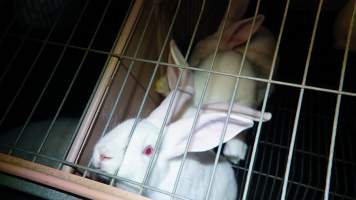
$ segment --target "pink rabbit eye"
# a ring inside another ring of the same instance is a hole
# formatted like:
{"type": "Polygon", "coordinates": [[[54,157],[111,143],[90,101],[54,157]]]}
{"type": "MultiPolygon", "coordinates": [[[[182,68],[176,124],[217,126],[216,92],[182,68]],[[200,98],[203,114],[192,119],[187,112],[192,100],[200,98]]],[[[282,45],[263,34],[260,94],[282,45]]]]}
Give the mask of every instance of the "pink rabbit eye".
{"type": "Polygon", "coordinates": [[[147,156],[150,156],[153,152],[153,147],[150,145],[149,145],[145,147],[143,151],[143,154],[147,156]]]}

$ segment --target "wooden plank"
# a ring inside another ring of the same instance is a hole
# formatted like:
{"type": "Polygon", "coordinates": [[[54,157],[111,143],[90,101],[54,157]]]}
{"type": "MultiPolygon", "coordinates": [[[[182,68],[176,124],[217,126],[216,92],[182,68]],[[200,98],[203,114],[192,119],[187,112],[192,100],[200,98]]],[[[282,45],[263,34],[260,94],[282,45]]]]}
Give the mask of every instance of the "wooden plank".
{"type": "Polygon", "coordinates": [[[9,174],[29,180],[52,187],[58,188],[58,189],[87,198],[91,199],[126,200],[147,200],[149,199],[117,188],[85,178],[72,174],[45,166],[32,162],[21,159],[1,153],[0,154],[0,171],[9,174]]]}

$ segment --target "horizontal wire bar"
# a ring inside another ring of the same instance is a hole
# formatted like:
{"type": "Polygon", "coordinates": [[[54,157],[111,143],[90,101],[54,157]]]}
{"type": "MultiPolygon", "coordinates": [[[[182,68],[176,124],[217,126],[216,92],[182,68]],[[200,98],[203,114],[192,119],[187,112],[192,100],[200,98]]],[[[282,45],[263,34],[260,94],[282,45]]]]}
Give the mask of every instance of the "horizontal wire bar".
{"type": "MultiPolygon", "coordinates": [[[[121,36],[121,34],[125,27],[125,24],[129,17],[132,9],[135,3],[136,2],[132,1],[128,9],[124,20],[123,20],[120,28],[113,44],[113,45],[110,50],[110,54],[106,54],[108,55],[108,57],[104,66],[106,66],[111,62],[112,58],[110,55],[115,51],[116,47],[117,44],[121,36]]],[[[118,69],[121,64],[123,65],[125,69],[128,69],[128,67],[118,59],[118,60],[114,67],[115,68],[112,73],[111,78],[112,80],[114,76],[115,76],[118,71],[118,69]]],[[[113,107],[111,112],[109,116],[109,121],[111,121],[112,116],[115,109],[115,104],[117,103],[114,103],[114,107],[113,107]]],[[[100,137],[101,138],[103,137],[106,131],[108,124],[108,121],[107,123],[104,129],[101,134],[100,137]]],[[[122,53],[123,51],[124,53],[128,45],[128,43],[127,41],[123,47],[122,53]]],[[[140,11],[137,16],[139,19],[142,13],[142,9],[140,9],[140,11]]],[[[92,164],[92,160],[91,159],[87,165],[88,167],[92,164]]],[[[105,72],[105,68],[107,67],[104,67],[101,74],[103,75],[105,72]]],[[[83,177],[85,177],[87,173],[87,171],[86,170],[83,174],[83,177]]],[[[100,80],[98,80],[96,88],[99,86],[100,82],[100,80]]],[[[94,90],[92,95],[95,95],[95,90],[94,90]]],[[[91,132],[91,130],[88,130],[88,132],[91,132]]],[[[132,37],[132,32],[130,34],[132,37]]],[[[120,90],[124,87],[122,86],[120,90]]],[[[140,83],[139,81],[136,82],[140,83]]],[[[93,118],[96,119],[96,117],[93,118]]],[[[129,69],[128,72],[130,71],[129,69]]],[[[120,96],[120,91],[119,94],[120,96]]]]}
{"type": "MultiPolygon", "coordinates": [[[[324,192],[324,189],[309,185],[303,183],[295,182],[297,181],[288,180],[288,183],[293,184],[291,185],[301,186],[305,188],[313,190],[313,191],[324,192]]],[[[276,180],[281,181],[283,181],[283,178],[278,176],[273,175],[258,171],[254,170],[253,171],[252,173],[258,175],[262,176],[276,180]]],[[[335,195],[333,196],[338,197],[345,198],[351,200],[356,200],[356,198],[349,196],[341,194],[334,192],[330,192],[330,194],[335,195]]],[[[245,173],[249,170],[247,168],[235,165],[233,165],[233,168],[239,170],[244,171],[245,173]]]]}
{"type": "MultiPolygon", "coordinates": [[[[197,33],[199,25],[201,21],[202,15],[205,8],[206,0],[203,0],[200,10],[198,18],[191,38],[188,47],[188,49],[184,58],[185,61],[187,61],[191,50],[193,47],[193,43],[197,33]]],[[[176,193],[183,169],[187,156],[188,147],[191,139],[193,134],[189,133],[189,136],[187,141],[187,145],[184,151],[182,159],[180,166],[178,170],[177,177],[174,184],[172,192],[174,194],[176,193]]],[[[176,87],[178,86],[179,82],[178,80],[177,83],[176,87]]],[[[178,78],[180,81],[181,77],[179,77],[178,78]]],[[[181,76],[182,72],[183,73],[182,71],[180,75],[181,76]]],[[[193,131],[192,129],[191,132],[193,131]]],[[[186,68],[185,70],[187,70],[186,68]]],[[[195,118],[194,120],[196,120],[195,118]]],[[[194,121],[193,122],[194,124],[194,121]]]]}
{"type": "MultiPolygon", "coordinates": [[[[250,182],[252,177],[252,173],[254,166],[254,164],[256,159],[258,144],[260,138],[262,123],[262,117],[264,114],[267,104],[269,92],[270,92],[271,82],[268,82],[267,85],[262,105],[261,115],[258,124],[257,130],[254,141],[252,149],[251,156],[245,183],[243,190],[243,193],[242,200],[246,200],[248,198],[248,194],[250,187],[250,182]]],[[[271,68],[269,74],[268,81],[271,81],[273,76],[277,61],[277,58],[284,30],[285,23],[287,16],[288,13],[290,0],[287,0],[285,7],[281,24],[277,40],[276,47],[273,54],[273,59],[271,64],[271,68]]]]}
{"type": "MultiPolygon", "coordinates": [[[[56,72],[60,62],[61,62],[64,56],[67,49],[66,45],[62,50],[60,55],[56,63],[53,68],[53,70],[43,89],[36,102],[37,102],[33,108],[33,110],[28,118],[31,119],[33,115],[31,114],[34,113],[43,97],[44,94],[48,87],[48,86],[52,80],[52,78],[56,72]]],[[[50,132],[53,127],[62,108],[64,103],[64,101],[62,100],[58,109],[57,110],[55,115],[46,131],[45,136],[40,140],[42,140],[38,148],[37,149],[37,153],[40,153],[42,149],[50,134],[50,132]]],[[[69,44],[76,31],[79,24],[84,14],[89,3],[89,1],[87,1],[80,14],[74,27],[73,28],[71,33],[66,43],[67,44],[69,44]]],[[[75,80],[78,70],[77,71],[72,80],[69,87],[71,88],[72,84],[74,83],[73,80],[75,80]]],[[[64,96],[65,100],[69,94],[70,90],[71,89],[67,90],[64,96]]],[[[37,158],[36,156],[35,156],[32,161],[35,162],[37,158]]],[[[80,67],[77,69],[80,69],[81,65],[80,67]]]]}
{"type": "MultiPolygon", "coordinates": [[[[146,101],[149,96],[149,92],[150,88],[153,83],[154,77],[158,69],[158,65],[156,65],[153,72],[148,84],[147,89],[145,92],[141,103],[133,125],[131,129],[128,137],[129,139],[127,145],[130,143],[135,130],[140,120],[140,117],[146,101]]],[[[139,41],[135,54],[135,56],[138,52],[141,46],[149,24],[151,20],[155,6],[153,4],[150,10],[149,15],[145,22],[147,22],[141,35],[139,41]]],[[[128,81],[129,73],[130,75],[132,68],[133,70],[133,61],[131,61],[129,68],[129,69],[126,74],[124,81],[121,87],[118,95],[115,100],[114,105],[114,109],[117,106],[123,92],[123,90],[126,85],[126,81],[128,81]]],[[[105,132],[108,127],[110,121],[113,116],[113,111],[115,110],[111,110],[110,117],[108,122],[106,123],[104,131],[103,130],[102,135],[106,133],[105,132]]],[[[118,176],[119,170],[121,168],[119,168],[115,170],[114,174],[118,176]]],[[[115,179],[111,179],[110,184],[110,185],[114,185],[115,179]]],[[[139,195],[140,194],[141,194],[144,188],[145,187],[140,187],[139,195]]],[[[126,154],[128,148],[126,145],[124,154],[126,154]]],[[[118,61],[121,62],[121,60],[118,61]]]]}
{"type": "MultiPolygon", "coordinates": [[[[221,72],[216,71],[207,69],[202,69],[194,67],[185,67],[174,64],[159,61],[155,61],[141,58],[136,58],[129,56],[112,53],[103,50],[93,49],[89,49],[85,47],[82,47],[74,45],[66,45],[62,43],[53,41],[48,41],[47,43],[52,45],[59,46],[67,46],[70,48],[89,51],[95,53],[103,54],[113,56],[118,58],[148,63],[154,64],[158,64],[162,67],[168,66],[173,67],[192,70],[193,71],[198,71],[210,73],[218,75],[222,75],[232,77],[252,80],[266,83],[270,83],[275,85],[288,86],[301,89],[302,88],[309,90],[311,90],[329,93],[336,94],[340,94],[345,96],[349,96],[356,97],[356,92],[339,91],[337,90],[320,87],[313,86],[309,85],[303,85],[295,83],[283,81],[273,80],[269,80],[264,78],[260,78],[243,75],[238,75],[221,72]]],[[[27,40],[38,42],[43,42],[43,39],[29,38],[27,40]]],[[[20,35],[16,34],[11,34],[10,37],[20,37],[20,35]]]]}
{"type": "MultiPolygon", "coordinates": [[[[53,161],[58,162],[71,167],[82,170],[85,170],[111,178],[115,178],[121,181],[123,181],[132,184],[138,185],[142,184],[134,181],[110,174],[104,172],[99,170],[84,166],[85,165],[80,165],[69,162],[65,160],[55,158],[51,156],[48,156],[44,154],[33,152],[35,151],[28,150],[15,146],[11,146],[13,149],[24,153],[43,158],[53,161]]],[[[322,192],[324,191],[323,189],[313,186],[301,183],[295,182],[297,181],[288,180],[289,183],[302,186],[306,188],[322,192]]],[[[254,175],[255,174],[260,175],[277,180],[281,181],[284,179],[281,177],[269,174],[255,170],[253,170],[254,175]]],[[[329,194],[331,194],[337,197],[341,197],[352,200],[356,200],[356,198],[351,197],[346,195],[342,195],[338,193],[334,192],[330,192],[329,194]]],[[[232,165],[233,168],[246,172],[249,170],[245,167],[242,167],[237,165],[232,165]]],[[[142,186],[154,191],[161,192],[160,190],[150,186],[146,186],[142,185],[142,186]]],[[[186,198],[183,198],[178,195],[174,197],[185,199],[186,198]]],[[[11,145],[0,145],[6,147],[11,147],[9,146],[11,145]]],[[[261,141],[261,143],[264,143],[268,144],[268,142],[261,141]]],[[[282,148],[284,148],[285,147],[281,145],[277,145],[282,148]]],[[[169,192],[163,192],[168,195],[169,195],[169,192]]],[[[273,144],[270,145],[276,146],[276,144],[271,143],[273,144]]]]}
{"type": "MultiPolygon", "coordinates": [[[[155,143],[155,149],[158,151],[154,151],[153,154],[150,159],[147,170],[146,170],[143,181],[144,184],[147,184],[149,180],[153,170],[153,166],[154,166],[156,162],[158,157],[158,153],[161,147],[165,133],[165,128],[167,124],[171,114],[169,113],[174,112],[172,106],[178,90],[177,91],[179,81],[175,87],[176,89],[173,91],[172,96],[169,103],[167,112],[164,114],[164,118],[161,126],[159,131],[157,139],[155,143]]],[[[163,42],[161,51],[159,54],[158,59],[159,63],[163,57],[164,53],[164,50],[172,33],[173,27],[176,21],[178,14],[179,8],[180,10],[182,0],[178,0],[177,6],[175,11],[171,22],[168,28],[168,31],[163,42]]],[[[160,65],[156,63],[155,70],[152,75],[152,79],[151,79],[149,84],[148,85],[148,89],[151,89],[152,83],[156,72],[156,68],[160,65]]],[[[182,73],[180,73],[178,81],[182,78],[182,73]]],[[[140,189],[140,194],[142,194],[143,190],[143,188],[140,189]]],[[[147,94],[149,90],[147,90],[147,91],[145,95],[147,94]]],[[[145,101],[145,99],[143,99],[143,104],[145,101]]]]}
{"type": "MultiPolygon", "coordinates": [[[[28,80],[31,75],[33,70],[37,64],[39,59],[42,55],[49,39],[53,32],[57,26],[57,24],[62,16],[63,15],[58,15],[60,16],[57,16],[54,23],[53,24],[39,50],[34,60],[30,66],[20,86],[16,92],[15,96],[13,98],[11,103],[7,109],[7,111],[3,117],[1,118],[0,125],[1,126],[3,121],[5,120],[7,116],[7,112],[9,112],[20,94],[25,86],[28,80]]],[[[16,137],[14,144],[17,144],[22,136],[26,127],[27,127],[39,101],[36,101],[36,102],[20,131],[20,132],[16,137]]],[[[56,70],[54,69],[51,74],[49,79],[51,79],[54,71],[56,70]]],[[[9,155],[10,153],[11,155],[12,151],[10,148],[9,155]]],[[[40,95],[42,95],[44,91],[43,89],[40,95]]],[[[47,85],[44,86],[47,87],[47,85]]]]}
{"type": "MultiPolygon", "coordinates": [[[[308,155],[314,156],[319,158],[328,159],[328,156],[324,155],[323,155],[309,151],[308,151],[301,149],[295,149],[294,151],[308,155]]],[[[278,144],[266,141],[261,140],[260,143],[263,144],[271,146],[276,148],[289,149],[289,146],[278,144]]],[[[339,159],[333,159],[336,161],[345,164],[350,165],[354,167],[356,167],[356,163],[351,161],[339,159]]]]}
{"type": "MultiPolygon", "coordinates": [[[[219,139],[219,144],[215,159],[213,171],[210,180],[206,200],[208,200],[208,199],[214,178],[215,178],[215,174],[220,154],[221,154],[223,140],[225,136],[233,105],[235,97],[237,94],[237,90],[240,82],[240,78],[236,77],[238,78],[235,78],[236,82],[235,82],[233,91],[232,96],[230,100],[226,118],[221,135],[219,139]]],[[[241,75],[246,59],[247,52],[251,39],[253,32],[253,28],[255,25],[257,15],[259,11],[260,1],[261,0],[258,0],[257,3],[255,10],[254,16],[251,27],[248,34],[248,38],[245,46],[240,65],[240,69],[239,70],[238,75],[241,75]]],[[[266,103],[268,96],[270,84],[268,84],[265,92],[264,101],[264,105],[262,109],[262,113],[260,118],[260,122],[262,121],[262,117],[266,104],[266,103]]],[[[232,1],[233,0],[230,0],[229,3],[225,20],[227,19],[230,12],[230,8],[232,1]]],[[[261,125],[259,125],[255,140],[258,141],[259,139],[260,129],[261,125]]],[[[272,66],[269,78],[270,80],[272,77],[273,71],[275,66],[273,63],[272,66]]],[[[224,30],[224,28],[226,21],[222,24],[222,33],[224,30]]],[[[255,151],[250,159],[254,159],[255,153],[254,155],[255,151]]],[[[248,190],[244,190],[244,194],[246,197],[247,191],[248,190]]],[[[212,65],[214,64],[214,60],[213,59],[212,65]]],[[[247,187],[250,184],[246,183],[247,187]]],[[[222,38],[219,38],[219,43],[221,39],[222,38]]],[[[217,52],[217,48],[215,53],[216,54],[217,52]]]]}
{"type": "MultiPolygon", "coordinates": [[[[116,111],[124,91],[130,76],[134,77],[131,72],[132,72],[134,64],[134,61],[131,61],[129,66],[125,68],[127,69],[127,71],[118,93],[116,96],[115,100],[112,107],[109,116],[108,114],[108,119],[105,124],[104,128],[102,132],[101,137],[105,134],[106,134],[113,117],[116,111]]],[[[134,57],[136,57],[137,56],[142,45],[147,31],[149,26],[148,26],[151,20],[153,14],[154,6],[152,6],[149,13],[147,18],[146,19],[146,24],[144,27],[139,39],[136,49],[134,53],[134,57]]],[[[121,63],[124,64],[120,59],[117,64],[119,67],[121,63]]],[[[141,86],[140,81],[135,81],[140,84],[141,86]]],[[[130,137],[129,141],[130,139],[131,141],[131,135],[130,137]]]]}
{"type": "MultiPolygon", "coordinates": [[[[303,85],[292,83],[279,81],[271,80],[260,78],[245,76],[238,75],[234,75],[226,73],[217,72],[210,70],[200,69],[189,67],[182,67],[177,65],[165,63],[163,62],[159,62],[143,59],[132,57],[121,55],[114,54],[109,52],[88,48],[80,47],[72,45],[64,45],[60,43],[48,41],[47,43],[50,44],[60,46],[65,46],[69,48],[73,48],[87,51],[92,52],[100,53],[102,54],[114,56],[119,58],[131,60],[136,61],[146,62],[150,63],[166,65],[174,67],[176,67],[184,69],[188,69],[196,71],[202,71],[210,73],[217,74],[234,77],[238,78],[242,78],[263,82],[268,83],[272,83],[278,85],[289,86],[298,88],[303,89],[308,89],[313,90],[330,93],[341,95],[352,96],[356,96],[356,93],[341,91],[343,90],[334,90],[325,88],[303,85]]],[[[37,41],[42,41],[44,40],[38,39],[34,39],[37,41]]],[[[288,184],[292,181],[288,180],[288,184]]],[[[265,142],[261,141],[259,142],[263,143],[265,142]]],[[[351,162],[351,164],[355,164],[353,163],[351,162]]],[[[278,145],[273,144],[276,146],[278,145]]],[[[31,40],[33,39],[28,39],[31,40]]],[[[284,147],[287,148],[289,147],[284,147]]],[[[299,150],[294,150],[297,151],[299,150]]],[[[322,156],[325,157],[327,156],[322,156]]]]}

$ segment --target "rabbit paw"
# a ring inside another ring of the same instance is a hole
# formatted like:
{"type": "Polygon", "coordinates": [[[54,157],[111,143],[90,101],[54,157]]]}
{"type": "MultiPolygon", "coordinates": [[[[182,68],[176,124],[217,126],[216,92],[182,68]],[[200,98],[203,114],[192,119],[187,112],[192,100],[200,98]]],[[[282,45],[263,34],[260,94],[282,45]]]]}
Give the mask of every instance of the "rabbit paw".
{"type": "Polygon", "coordinates": [[[236,138],[229,141],[225,144],[224,150],[223,152],[224,156],[226,156],[228,160],[235,164],[238,164],[240,160],[244,160],[247,152],[247,148],[248,148],[247,144],[239,139],[236,138]]]}

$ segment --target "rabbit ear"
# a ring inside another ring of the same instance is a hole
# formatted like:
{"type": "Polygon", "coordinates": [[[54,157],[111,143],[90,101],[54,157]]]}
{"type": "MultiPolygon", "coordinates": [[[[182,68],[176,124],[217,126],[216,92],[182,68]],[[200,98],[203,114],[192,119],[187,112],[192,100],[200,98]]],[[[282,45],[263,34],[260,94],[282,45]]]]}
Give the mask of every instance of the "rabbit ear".
{"type": "MultiPolygon", "coordinates": [[[[188,152],[200,152],[210,150],[219,145],[220,139],[225,122],[226,118],[226,113],[218,112],[211,112],[209,113],[204,113],[200,114],[199,118],[195,127],[188,150],[188,152]]],[[[166,156],[170,158],[178,156],[183,154],[186,147],[189,136],[190,131],[193,125],[194,117],[188,117],[180,119],[168,126],[167,133],[162,150],[166,156]]],[[[253,120],[239,115],[231,114],[229,121],[223,141],[224,143],[231,139],[240,133],[244,130],[249,128],[253,126],[253,120]]]]}
{"type": "Polygon", "coordinates": [[[224,42],[226,46],[227,44],[227,48],[234,48],[246,42],[248,39],[250,33],[250,31],[252,35],[257,32],[261,25],[264,20],[264,16],[262,15],[257,15],[255,19],[255,22],[253,27],[252,28],[254,18],[248,18],[243,20],[237,21],[233,23],[228,27],[224,33],[224,42]]]}
{"type": "MultiPolygon", "coordinates": [[[[230,6],[229,13],[227,8],[226,6],[226,11],[224,16],[223,19],[227,18],[226,19],[227,21],[225,26],[225,28],[227,24],[229,26],[231,22],[238,20],[239,20],[243,17],[247,10],[249,4],[249,0],[231,0],[231,4],[230,6]]],[[[219,29],[217,30],[221,30],[222,27],[224,22],[222,21],[219,26],[219,29]]]]}
{"type": "Polygon", "coordinates": [[[170,120],[175,117],[177,113],[181,111],[183,107],[185,107],[186,103],[192,98],[194,91],[191,87],[186,87],[184,90],[180,89],[176,90],[172,90],[169,94],[156,109],[152,111],[148,117],[145,119],[148,121],[155,125],[155,126],[160,128],[163,124],[163,122],[167,112],[169,111],[169,106],[170,102],[173,97],[174,91],[176,91],[175,96],[173,102],[171,106],[172,107],[168,115],[167,123],[168,122],[172,121],[170,120]]]}
{"type": "MultiPolygon", "coordinates": [[[[179,68],[173,67],[168,67],[167,70],[167,76],[169,87],[172,91],[175,88],[180,72],[183,73],[182,76],[180,84],[180,88],[184,89],[186,87],[193,87],[193,79],[191,73],[186,69],[180,70],[179,68]]],[[[177,46],[174,40],[171,40],[170,45],[170,47],[169,62],[178,65],[186,67],[189,66],[189,65],[180,51],[177,46]]]]}
{"type": "MultiPolygon", "coordinates": [[[[171,91],[168,95],[162,102],[147,118],[148,122],[149,121],[158,127],[161,127],[163,123],[165,115],[169,110],[169,105],[174,93],[176,94],[173,102],[171,106],[172,108],[170,111],[168,118],[168,122],[175,118],[177,113],[181,111],[185,106],[188,101],[191,100],[194,93],[194,87],[193,78],[190,72],[186,69],[181,70],[174,67],[167,67],[167,76],[169,84],[171,91]],[[181,80],[178,87],[178,90],[174,90],[178,81],[179,73],[183,73],[181,80]]],[[[175,43],[174,40],[171,40],[170,45],[171,50],[169,59],[171,63],[172,59],[178,65],[188,66],[188,65],[175,43]]]]}
{"type": "MultiPolygon", "coordinates": [[[[240,115],[247,118],[251,119],[258,122],[262,114],[260,111],[256,110],[238,103],[234,103],[231,109],[232,113],[240,115]]],[[[227,112],[228,108],[229,108],[229,104],[225,102],[217,102],[215,103],[209,103],[202,106],[202,109],[205,111],[226,112],[227,112]]],[[[272,117],[271,113],[265,112],[262,118],[263,123],[264,122],[270,120],[272,117]]]]}

